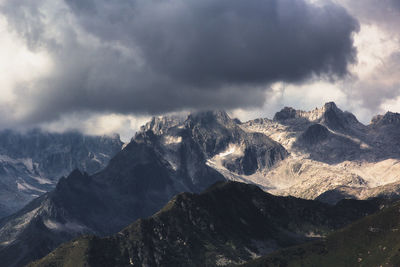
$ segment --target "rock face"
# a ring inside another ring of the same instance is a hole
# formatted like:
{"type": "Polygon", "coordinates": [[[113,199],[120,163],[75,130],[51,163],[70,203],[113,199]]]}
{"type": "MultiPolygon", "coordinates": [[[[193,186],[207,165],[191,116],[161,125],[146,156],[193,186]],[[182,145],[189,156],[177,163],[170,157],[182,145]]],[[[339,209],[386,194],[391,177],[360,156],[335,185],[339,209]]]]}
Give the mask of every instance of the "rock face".
{"type": "Polygon", "coordinates": [[[150,216],[164,205],[176,194],[182,192],[200,192],[215,182],[227,179],[210,165],[210,159],[217,159],[217,166],[233,166],[233,162],[237,162],[232,172],[238,175],[242,173],[253,173],[269,169],[288,155],[283,147],[261,133],[247,133],[223,111],[193,113],[183,120],[175,118],[153,119],[138,132],[129,144],[113,158],[105,169],[93,175],[88,175],[75,170],[66,178],[60,179],[56,189],[35,200],[19,212],[0,222],[0,259],[9,266],[19,266],[45,255],[59,244],[83,233],[91,233],[102,235],[114,233],[138,218],[150,216]],[[229,152],[233,146],[236,153],[229,152]]]}
{"type": "Polygon", "coordinates": [[[387,112],[386,114],[382,115],[378,115],[372,118],[371,122],[371,126],[376,127],[378,127],[386,125],[399,125],[400,123],[400,115],[399,113],[387,112]]]}
{"type": "Polygon", "coordinates": [[[54,188],[59,178],[68,174],[73,170],[78,168],[89,173],[94,173],[105,167],[111,157],[121,150],[122,144],[118,136],[108,137],[85,136],[79,133],[75,132],[60,134],[43,132],[39,130],[35,130],[25,133],[20,133],[9,130],[0,132],[0,217],[4,217],[21,208],[33,199],[54,188]]]}
{"type": "Polygon", "coordinates": [[[364,199],[375,196],[398,197],[400,185],[400,138],[400,114],[388,112],[387,114],[374,117],[370,125],[365,126],[359,122],[353,114],[340,110],[334,103],[330,102],[319,108],[309,111],[296,110],[292,108],[285,108],[275,115],[274,120],[258,119],[240,124],[245,131],[263,133],[284,146],[291,155],[275,166],[261,177],[247,177],[251,181],[261,185],[271,193],[282,195],[290,195],[310,199],[318,199],[332,203],[344,198],[353,198],[364,199]]]}
{"type": "Polygon", "coordinates": [[[300,143],[304,143],[305,146],[313,146],[319,144],[328,138],[330,133],[328,129],[324,126],[320,124],[313,124],[306,129],[300,136],[298,142],[300,143]]]}
{"type": "Polygon", "coordinates": [[[362,124],[358,122],[358,121],[354,115],[348,112],[344,112],[337,107],[335,103],[331,102],[327,102],[323,107],[315,109],[311,111],[306,111],[296,110],[290,107],[286,107],[280,111],[275,114],[274,120],[282,123],[293,124],[293,120],[297,120],[298,124],[301,120],[303,123],[307,123],[313,122],[322,124],[333,130],[344,131],[348,130],[354,127],[361,127],[362,129],[362,124]]]}
{"type": "Polygon", "coordinates": [[[274,250],[318,238],[363,216],[379,210],[379,201],[364,201],[345,200],[335,206],[331,206],[319,202],[286,197],[276,197],[264,192],[255,186],[234,182],[219,182],[200,194],[183,193],[176,196],[161,210],[148,219],[140,219],[117,234],[106,238],[90,236],[81,237],[63,245],[41,260],[31,264],[30,266],[66,266],[67,262],[73,266],[212,266],[238,264],[274,250]]]}

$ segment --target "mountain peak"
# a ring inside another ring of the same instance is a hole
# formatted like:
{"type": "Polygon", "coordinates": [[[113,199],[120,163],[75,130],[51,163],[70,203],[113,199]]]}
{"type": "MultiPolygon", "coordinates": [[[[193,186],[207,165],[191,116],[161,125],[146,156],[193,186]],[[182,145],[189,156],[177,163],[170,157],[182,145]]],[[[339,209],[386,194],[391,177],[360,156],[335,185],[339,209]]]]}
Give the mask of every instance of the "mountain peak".
{"type": "Polygon", "coordinates": [[[152,119],[140,128],[141,132],[152,131],[154,134],[159,135],[163,134],[167,130],[172,127],[176,126],[184,121],[183,120],[182,118],[178,116],[162,116],[160,117],[152,117],[152,119]]]}
{"type": "Polygon", "coordinates": [[[400,113],[396,113],[392,112],[388,111],[390,112],[387,112],[383,115],[377,115],[372,118],[371,123],[373,125],[383,125],[396,124],[400,124],[400,113]]]}
{"type": "Polygon", "coordinates": [[[284,107],[281,111],[277,112],[274,117],[273,120],[277,121],[281,121],[289,119],[296,118],[298,113],[298,111],[291,107],[284,107]]]}
{"type": "Polygon", "coordinates": [[[324,104],[324,107],[325,111],[330,110],[335,110],[335,111],[339,110],[337,106],[334,102],[328,102],[324,104]]]}
{"type": "Polygon", "coordinates": [[[303,118],[304,118],[310,121],[315,121],[324,117],[324,114],[331,112],[339,113],[343,113],[342,112],[337,106],[334,102],[326,102],[323,107],[319,108],[315,108],[314,110],[309,111],[297,110],[291,107],[285,107],[280,111],[276,113],[273,119],[273,120],[278,121],[283,121],[288,119],[303,118]]]}
{"type": "Polygon", "coordinates": [[[224,125],[231,125],[235,124],[235,123],[224,110],[209,110],[207,111],[202,111],[196,112],[189,114],[187,118],[187,122],[198,123],[203,124],[207,124],[215,122],[217,122],[224,125]]]}
{"type": "Polygon", "coordinates": [[[275,121],[279,121],[281,122],[290,119],[304,119],[310,122],[319,123],[324,125],[334,130],[344,130],[346,127],[346,125],[353,124],[359,124],[359,123],[355,116],[348,112],[344,112],[340,109],[337,106],[334,102],[326,102],[322,107],[313,109],[314,110],[308,111],[297,110],[290,107],[286,107],[281,110],[275,114],[274,119],[275,121]]]}

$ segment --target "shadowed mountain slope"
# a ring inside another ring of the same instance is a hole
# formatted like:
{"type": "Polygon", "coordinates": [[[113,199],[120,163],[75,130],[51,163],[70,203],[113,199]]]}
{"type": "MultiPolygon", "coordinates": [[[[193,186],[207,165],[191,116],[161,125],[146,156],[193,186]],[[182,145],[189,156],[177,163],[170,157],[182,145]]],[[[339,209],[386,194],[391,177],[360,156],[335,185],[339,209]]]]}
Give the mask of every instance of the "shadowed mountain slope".
{"type": "Polygon", "coordinates": [[[224,176],[207,164],[207,160],[227,150],[232,145],[240,146],[245,152],[235,157],[226,159],[223,164],[231,164],[235,160],[235,172],[253,172],[259,169],[268,169],[288,155],[286,149],[262,134],[244,132],[224,111],[193,113],[184,120],[175,118],[161,119],[155,118],[138,132],[129,144],[113,158],[105,169],[93,175],[88,175],[75,170],[66,178],[62,178],[55,189],[32,202],[21,211],[0,221],[0,259],[9,266],[20,266],[45,255],[59,244],[84,233],[92,233],[102,236],[116,232],[140,217],[150,216],[162,207],[176,194],[182,192],[200,192],[217,181],[225,180],[224,176]],[[256,162],[247,159],[256,157],[256,162]]]}
{"type": "Polygon", "coordinates": [[[9,130],[4,130],[0,132],[0,218],[9,215],[18,210],[35,198],[55,188],[58,181],[61,177],[67,175],[73,170],[77,168],[92,174],[104,168],[108,163],[111,157],[121,150],[123,144],[120,140],[118,135],[112,136],[88,136],[77,132],[55,133],[50,133],[39,130],[32,130],[25,133],[21,133],[9,130]]]}
{"type": "Polygon", "coordinates": [[[289,197],[276,197],[264,192],[255,186],[234,182],[219,182],[200,194],[183,193],[176,196],[161,210],[150,218],[138,220],[117,234],[110,237],[102,238],[91,236],[82,237],[62,245],[43,259],[29,266],[195,266],[207,266],[224,265],[243,262],[264,253],[313,239],[317,236],[323,236],[367,214],[373,213],[379,209],[379,200],[365,201],[345,200],[333,206],[314,201],[305,200],[289,197]]]}
{"type": "Polygon", "coordinates": [[[266,256],[244,265],[245,266],[266,266],[270,267],[279,266],[308,266],[312,267],[323,266],[400,266],[400,235],[399,231],[400,227],[400,203],[398,202],[374,214],[366,217],[341,230],[335,232],[322,241],[313,242],[279,251],[266,256]]]}

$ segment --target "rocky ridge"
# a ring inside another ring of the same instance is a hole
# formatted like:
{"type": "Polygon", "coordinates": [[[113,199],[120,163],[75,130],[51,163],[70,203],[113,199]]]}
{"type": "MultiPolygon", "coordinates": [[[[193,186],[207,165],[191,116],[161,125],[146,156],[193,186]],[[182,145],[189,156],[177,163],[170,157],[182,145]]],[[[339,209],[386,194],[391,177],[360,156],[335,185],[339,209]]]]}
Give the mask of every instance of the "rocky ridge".
{"type": "Polygon", "coordinates": [[[399,147],[396,138],[400,131],[394,119],[385,120],[365,126],[350,113],[341,111],[334,103],[328,103],[322,108],[307,112],[285,108],[274,120],[258,119],[243,123],[229,117],[224,111],[212,111],[190,114],[187,118],[169,117],[154,118],[139,131],[128,145],[112,159],[104,170],[94,175],[89,175],[76,171],[59,182],[55,190],[35,200],[18,213],[0,222],[0,258],[10,266],[18,266],[43,256],[59,244],[79,235],[87,233],[103,236],[116,232],[138,218],[150,216],[168,202],[172,196],[181,192],[200,192],[217,181],[230,180],[258,185],[265,191],[279,195],[289,195],[309,199],[316,199],[333,204],[344,198],[368,199],[374,196],[397,197],[400,191],[399,147]],[[39,249],[33,245],[38,242],[42,244],[39,249]]]}
{"type": "Polygon", "coordinates": [[[137,133],[130,143],[111,160],[105,169],[93,175],[88,175],[75,170],[66,178],[61,179],[54,190],[33,201],[22,210],[0,222],[0,259],[9,266],[20,266],[44,255],[61,243],[84,233],[90,233],[102,236],[116,232],[138,218],[150,216],[164,205],[176,194],[182,192],[200,192],[210,185],[226,178],[208,164],[208,159],[220,156],[220,163],[239,176],[241,172],[250,174],[271,168],[288,155],[283,147],[263,134],[246,132],[223,111],[194,113],[181,121],[170,119],[154,119],[137,133]],[[242,152],[229,156],[226,152],[232,146],[237,146],[242,152]]]}
{"type": "Polygon", "coordinates": [[[340,230],[328,235],[325,239],[308,243],[294,247],[284,249],[247,263],[241,266],[255,267],[258,266],[286,266],[290,267],[295,266],[367,266],[387,266],[394,267],[400,265],[400,252],[399,240],[400,202],[390,205],[382,206],[381,211],[361,219],[340,230]]]}
{"type": "Polygon", "coordinates": [[[77,168],[92,174],[100,170],[106,166],[108,162],[117,152],[121,150],[122,143],[117,135],[113,136],[86,136],[76,132],[72,132],[60,134],[54,133],[50,133],[39,130],[32,130],[25,133],[21,133],[8,130],[0,131],[0,218],[15,212],[22,207],[35,198],[53,189],[61,177],[67,175],[73,170],[77,168]]]}
{"type": "Polygon", "coordinates": [[[48,256],[28,266],[65,266],[67,262],[74,266],[213,266],[222,266],[242,263],[277,249],[317,239],[361,217],[379,210],[380,200],[364,201],[345,200],[334,206],[318,202],[286,197],[276,197],[262,191],[256,186],[233,182],[219,182],[200,194],[183,193],[176,196],[162,209],[150,218],[138,220],[117,234],[104,238],[89,236],[82,237],[62,245],[48,256]]]}
{"type": "Polygon", "coordinates": [[[242,128],[248,131],[264,133],[272,139],[282,144],[291,155],[261,177],[253,178],[271,193],[282,195],[290,195],[310,199],[318,198],[321,200],[333,203],[343,198],[352,198],[365,199],[376,196],[386,196],[397,197],[400,180],[400,144],[397,137],[400,132],[400,127],[398,123],[399,114],[389,112],[382,116],[378,116],[373,119],[370,125],[362,125],[352,113],[342,111],[333,103],[326,103],[324,107],[307,112],[286,108],[276,114],[274,120],[264,119],[257,119],[241,124],[242,128]]]}

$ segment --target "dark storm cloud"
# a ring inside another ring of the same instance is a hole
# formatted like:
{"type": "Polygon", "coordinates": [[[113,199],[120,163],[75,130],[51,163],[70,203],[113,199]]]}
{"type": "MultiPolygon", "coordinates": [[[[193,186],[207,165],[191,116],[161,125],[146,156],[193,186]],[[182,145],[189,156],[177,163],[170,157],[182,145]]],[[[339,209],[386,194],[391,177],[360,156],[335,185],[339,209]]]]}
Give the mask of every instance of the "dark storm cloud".
{"type": "Polygon", "coordinates": [[[25,108],[25,120],[30,121],[43,121],[53,119],[62,114],[77,110],[104,111],[127,113],[158,113],[182,109],[227,108],[258,106],[263,105],[265,88],[274,81],[301,82],[312,76],[342,77],[347,74],[348,64],[354,62],[356,52],[352,42],[352,34],[358,30],[358,22],[342,8],[329,2],[323,6],[312,5],[304,0],[201,0],[134,0],[126,1],[92,0],[85,1],[65,0],[65,7],[63,2],[44,0],[32,1],[10,0],[3,4],[2,11],[7,15],[9,23],[27,40],[32,49],[45,49],[53,58],[54,68],[50,76],[30,84],[21,85],[16,91],[21,97],[18,105],[25,108]]]}

